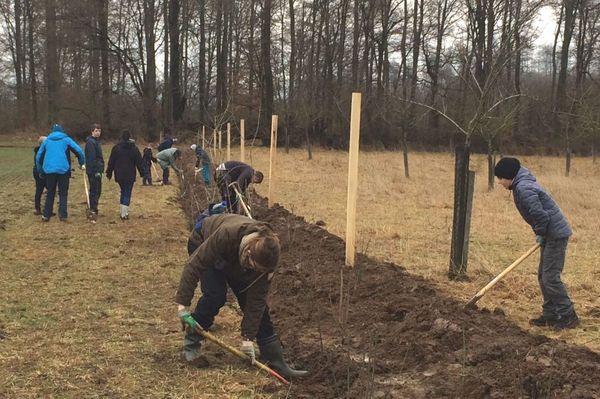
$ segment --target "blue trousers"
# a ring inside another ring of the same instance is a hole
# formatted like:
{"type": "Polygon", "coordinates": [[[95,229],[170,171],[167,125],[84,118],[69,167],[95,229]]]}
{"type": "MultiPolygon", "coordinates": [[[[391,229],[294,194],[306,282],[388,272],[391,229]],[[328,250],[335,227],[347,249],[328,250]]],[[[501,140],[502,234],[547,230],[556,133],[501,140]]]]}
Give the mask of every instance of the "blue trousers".
{"type": "Polygon", "coordinates": [[[163,184],[167,184],[169,181],[169,167],[163,169],[163,176],[162,180],[163,184]]]}
{"type": "Polygon", "coordinates": [[[568,242],[568,238],[560,239],[551,239],[547,238],[545,243],[541,248],[541,253],[538,271],[538,279],[543,297],[543,315],[555,319],[569,316],[574,312],[574,308],[564,284],[561,280],[560,275],[564,267],[566,249],[568,242]]]}
{"type": "Polygon", "coordinates": [[[64,219],[68,218],[67,208],[67,204],[69,184],[69,173],[61,174],[52,173],[54,174],[46,174],[46,182],[47,192],[43,216],[47,218],[50,218],[53,212],[53,206],[57,188],[58,186],[59,202],[59,218],[64,219]]]}
{"type": "Polygon", "coordinates": [[[120,204],[123,205],[129,206],[131,199],[134,182],[132,181],[130,182],[118,182],[121,191],[120,198],[120,204]]]}

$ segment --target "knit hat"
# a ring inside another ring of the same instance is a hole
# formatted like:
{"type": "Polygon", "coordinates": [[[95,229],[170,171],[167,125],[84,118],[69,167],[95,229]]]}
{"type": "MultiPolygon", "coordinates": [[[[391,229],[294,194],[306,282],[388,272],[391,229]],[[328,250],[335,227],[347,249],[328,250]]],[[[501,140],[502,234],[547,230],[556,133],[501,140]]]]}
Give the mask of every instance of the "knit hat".
{"type": "Polygon", "coordinates": [[[514,179],[518,172],[520,168],[520,163],[518,159],[510,157],[506,157],[497,162],[495,169],[495,177],[502,178],[510,180],[514,179]]]}
{"type": "Polygon", "coordinates": [[[195,151],[197,147],[197,145],[196,144],[192,144],[190,147],[191,149],[195,151]]]}

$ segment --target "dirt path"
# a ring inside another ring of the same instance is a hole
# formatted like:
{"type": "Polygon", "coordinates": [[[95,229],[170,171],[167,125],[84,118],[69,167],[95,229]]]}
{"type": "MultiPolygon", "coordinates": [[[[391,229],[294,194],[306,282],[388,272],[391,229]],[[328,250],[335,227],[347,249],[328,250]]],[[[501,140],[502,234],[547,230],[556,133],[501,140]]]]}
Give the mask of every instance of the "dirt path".
{"type": "MultiPolygon", "coordinates": [[[[269,392],[279,387],[214,346],[207,346],[207,355],[214,367],[206,369],[189,369],[179,359],[181,338],[173,299],[186,253],[185,244],[187,237],[186,223],[177,200],[177,187],[142,187],[139,181],[135,184],[130,220],[124,224],[118,218],[118,189],[115,183],[104,180],[99,222],[95,225],[85,222],[85,206],[81,171],[75,171],[69,195],[69,223],[60,223],[57,218],[42,224],[39,217],[33,215],[30,149],[26,148],[15,159],[24,160],[9,165],[0,163],[0,169],[12,178],[10,184],[2,186],[0,198],[0,256],[2,260],[0,284],[0,398],[168,398],[279,397],[269,392]]],[[[235,345],[239,344],[237,311],[228,306],[218,318],[215,333],[235,345]]]]}

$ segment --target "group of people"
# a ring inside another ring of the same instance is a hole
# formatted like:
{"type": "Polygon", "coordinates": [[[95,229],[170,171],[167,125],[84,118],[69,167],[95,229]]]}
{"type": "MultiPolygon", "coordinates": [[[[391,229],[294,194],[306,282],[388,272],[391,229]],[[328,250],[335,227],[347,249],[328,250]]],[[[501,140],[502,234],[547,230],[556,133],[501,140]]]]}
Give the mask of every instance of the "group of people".
{"type": "MultiPolygon", "coordinates": [[[[283,359],[283,348],[271,321],[267,299],[270,285],[280,259],[280,243],[272,228],[266,223],[241,215],[239,207],[249,185],[263,181],[263,174],[242,162],[231,160],[217,166],[214,176],[221,193],[222,203],[211,204],[197,218],[187,243],[188,259],[183,269],[175,299],[178,315],[183,320],[191,316],[201,328],[208,330],[226,301],[228,286],[235,295],[243,313],[241,324],[241,349],[253,362],[257,357],[254,340],[260,349],[260,358],[285,377],[303,377],[308,371],[294,369],[283,359]],[[190,308],[195,289],[199,286],[201,295],[194,309],[190,308]]],[[[512,191],[515,205],[526,222],[532,227],[541,248],[538,279],[543,298],[541,315],[529,321],[536,326],[550,326],[560,330],[578,327],[579,320],[565,286],[560,277],[564,266],[567,244],[572,232],[570,225],[554,200],[537,182],[532,173],[515,158],[505,157],[495,165],[495,174],[501,186],[512,191]]],[[[46,202],[41,219],[47,221],[52,214],[52,206],[57,185],[59,189],[59,218],[67,219],[66,193],[71,167],[68,153],[73,150],[90,181],[90,212],[96,215],[104,164],[99,139],[101,132],[99,125],[92,125],[91,134],[86,141],[85,153],[64,132],[60,126],[55,125],[51,134],[40,140],[40,146],[36,151],[34,176],[36,180],[36,212],[40,213],[40,190],[47,189],[46,202]]],[[[143,178],[144,184],[151,184],[150,163],[157,161],[163,170],[163,184],[168,181],[170,167],[181,174],[175,163],[182,153],[172,146],[176,139],[167,138],[160,146],[156,158],[145,148],[143,158],[131,138],[129,132],[124,131],[120,142],[113,147],[106,170],[106,176],[110,179],[113,173],[121,188],[121,217],[126,219],[136,169],[143,178]]],[[[201,352],[203,337],[187,325],[183,346],[183,357],[187,363],[196,366],[205,366],[207,362],[201,352]]],[[[211,163],[207,153],[196,145],[191,145],[196,155],[196,173],[201,171],[205,184],[210,184],[211,163]]]]}
{"type": "MultiPolygon", "coordinates": [[[[182,169],[176,165],[182,151],[172,146],[177,142],[177,138],[172,138],[167,132],[167,136],[158,146],[158,152],[155,157],[150,146],[144,148],[142,156],[128,130],[123,131],[119,142],[113,147],[107,164],[105,164],[101,142],[102,130],[100,124],[92,124],[83,150],[76,142],[65,133],[61,125],[54,124],[49,135],[40,137],[34,151],[33,175],[35,182],[34,206],[36,215],[42,215],[42,221],[47,222],[55,215],[53,208],[57,190],[59,199],[58,214],[61,221],[68,221],[68,192],[72,169],[71,160],[71,153],[76,155],[81,169],[85,171],[89,186],[87,190],[88,204],[87,218],[94,223],[98,220],[98,206],[102,191],[103,176],[111,180],[113,176],[120,187],[120,218],[126,221],[129,217],[129,208],[137,171],[142,179],[142,185],[153,185],[152,172],[155,168],[154,163],[158,164],[162,170],[162,185],[169,185],[169,169],[173,169],[177,175],[182,175],[182,169]],[[42,195],[45,189],[47,195],[42,208],[42,195]]],[[[215,178],[219,187],[225,187],[221,191],[225,193],[223,199],[229,201],[228,207],[235,209],[238,205],[231,187],[226,187],[221,180],[226,179],[228,184],[235,181],[242,193],[251,181],[258,182],[262,181],[262,173],[254,174],[254,170],[248,165],[231,161],[218,166],[218,174],[215,178]],[[223,172],[227,167],[231,169],[231,176],[223,172]]],[[[210,158],[204,149],[194,144],[190,147],[196,157],[195,171],[202,174],[202,179],[206,185],[211,185],[212,167],[210,158]]]]}

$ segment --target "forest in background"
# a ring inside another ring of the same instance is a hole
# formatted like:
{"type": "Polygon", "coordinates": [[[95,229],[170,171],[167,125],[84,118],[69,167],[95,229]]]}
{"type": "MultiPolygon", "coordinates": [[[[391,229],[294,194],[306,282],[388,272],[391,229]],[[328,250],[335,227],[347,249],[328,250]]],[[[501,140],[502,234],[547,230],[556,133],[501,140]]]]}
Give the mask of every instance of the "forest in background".
{"type": "Polygon", "coordinates": [[[536,153],[594,155],[600,130],[597,61],[600,6],[593,0],[311,0],[80,0],[0,0],[0,132],[27,130],[47,131],[51,122],[61,122],[73,135],[84,135],[91,122],[102,123],[105,136],[116,137],[122,128],[131,129],[137,137],[154,142],[166,128],[177,132],[220,129],[230,121],[235,136],[240,117],[246,120],[246,136],[267,139],[272,114],[279,114],[279,145],[302,146],[310,143],[335,148],[347,147],[351,91],[363,92],[361,142],[375,149],[448,149],[466,141],[474,150],[492,153],[536,153]],[[550,7],[556,16],[555,34],[549,45],[535,47],[535,21],[542,7],[550,7]]]}

